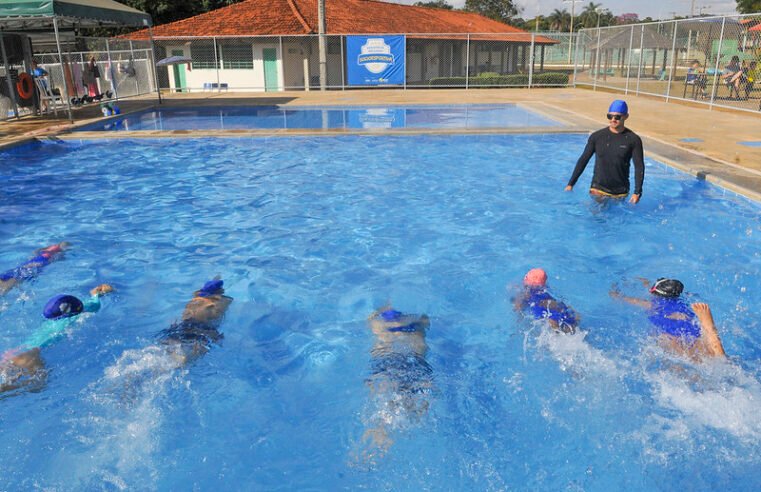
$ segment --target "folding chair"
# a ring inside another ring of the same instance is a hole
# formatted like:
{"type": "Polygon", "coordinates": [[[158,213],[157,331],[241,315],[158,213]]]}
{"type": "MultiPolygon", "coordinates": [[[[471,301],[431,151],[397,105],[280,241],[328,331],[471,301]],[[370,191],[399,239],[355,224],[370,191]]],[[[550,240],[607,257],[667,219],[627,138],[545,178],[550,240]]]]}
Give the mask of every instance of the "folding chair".
{"type": "Polygon", "coordinates": [[[57,104],[65,105],[60,93],[56,95],[48,85],[48,81],[43,77],[35,77],[34,80],[40,99],[40,103],[44,102],[47,109],[46,111],[49,115],[51,104],[56,117],[57,117],[57,104]]]}

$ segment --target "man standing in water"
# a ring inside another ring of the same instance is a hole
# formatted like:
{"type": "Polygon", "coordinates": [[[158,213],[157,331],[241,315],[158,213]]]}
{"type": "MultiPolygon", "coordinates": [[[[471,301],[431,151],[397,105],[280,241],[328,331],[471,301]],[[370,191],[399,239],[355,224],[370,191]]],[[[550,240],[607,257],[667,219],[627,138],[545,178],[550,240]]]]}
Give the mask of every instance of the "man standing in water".
{"type": "Polygon", "coordinates": [[[630,186],[629,178],[630,162],[634,160],[635,174],[635,189],[628,202],[635,204],[640,200],[644,178],[643,146],[640,137],[624,126],[628,116],[628,106],[624,100],[616,100],[610,105],[607,115],[609,126],[593,133],[589,138],[586,146],[576,165],[565,191],[571,191],[579,178],[584,171],[592,155],[596,155],[594,171],[590,189],[590,195],[599,198],[609,197],[614,198],[624,198],[629,194],[630,186]]]}

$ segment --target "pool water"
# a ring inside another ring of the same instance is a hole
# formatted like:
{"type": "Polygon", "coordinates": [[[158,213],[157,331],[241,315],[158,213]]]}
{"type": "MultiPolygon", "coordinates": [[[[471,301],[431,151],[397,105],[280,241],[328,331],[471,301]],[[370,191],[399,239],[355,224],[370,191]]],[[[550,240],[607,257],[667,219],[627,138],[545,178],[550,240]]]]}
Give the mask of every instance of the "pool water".
{"type": "Polygon", "coordinates": [[[562,191],[587,138],[582,135],[382,136],[159,140],[92,141],[32,144],[0,154],[0,266],[11,269],[38,246],[65,239],[73,243],[65,259],[48,266],[38,279],[0,298],[0,349],[14,347],[39,325],[45,300],[60,291],[80,295],[103,281],[118,289],[100,311],[72,327],[67,337],[42,352],[50,373],[44,389],[0,398],[0,475],[7,490],[205,490],[221,485],[230,490],[757,490],[761,456],[761,338],[756,308],[761,301],[759,205],[649,160],[642,202],[635,207],[623,202],[595,203],[584,191],[592,175],[589,168],[572,194],[562,191]],[[729,360],[696,365],[659,351],[649,336],[646,313],[608,297],[614,283],[629,295],[648,296],[637,277],[679,277],[692,298],[710,301],[729,360]],[[391,404],[399,395],[369,393],[373,339],[365,318],[389,300],[401,311],[430,315],[427,361],[432,370],[432,388],[411,396],[424,409],[415,415],[391,404]],[[219,273],[234,301],[220,329],[225,339],[192,365],[176,370],[155,347],[156,335],[178,318],[192,291],[219,273]],[[571,336],[553,334],[544,326],[526,321],[513,312],[509,295],[533,265],[548,270],[552,291],[581,313],[581,332],[571,336]],[[387,423],[392,442],[385,454],[362,441],[363,433],[379,419],[387,423]]]}
{"type": "Polygon", "coordinates": [[[107,120],[82,127],[79,131],[205,130],[274,129],[378,129],[405,128],[418,129],[542,127],[561,126],[558,122],[515,104],[493,105],[409,106],[347,107],[250,106],[184,108],[165,108],[148,110],[124,116],[115,120],[107,120]]]}

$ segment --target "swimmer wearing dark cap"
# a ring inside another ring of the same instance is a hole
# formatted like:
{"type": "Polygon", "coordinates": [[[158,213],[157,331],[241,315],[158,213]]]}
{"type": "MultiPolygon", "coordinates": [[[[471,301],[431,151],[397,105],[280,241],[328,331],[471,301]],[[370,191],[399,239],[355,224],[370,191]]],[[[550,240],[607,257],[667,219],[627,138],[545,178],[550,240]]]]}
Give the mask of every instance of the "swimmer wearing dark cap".
{"type": "Polygon", "coordinates": [[[0,273],[0,295],[4,295],[15,286],[24,281],[30,280],[36,277],[42,270],[46,266],[62,257],[63,253],[69,246],[69,242],[61,242],[35,251],[32,257],[13,269],[0,273]]]}
{"type": "Polygon", "coordinates": [[[610,105],[607,115],[609,122],[607,127],[592,133],[582,154],[579,158],[565,190],[570,192],[584,171],[592,155],[596,155],[594,171],[589,193],[596,198],[624,198],[629,194],[630,184],[629,178],[630,170],[630,162],[634,161],[635,173],[635,184],[634,191],[629,200],[632,204],[637,204],[641,197],[645,171],[642,139],[624,125],[629,116],[628,106],[624,100],[616,100],[610,105]]]}
{"type": "Polygon", "coordinates": [[[37,331],[30,335],[19,347],[6,351],[0,359],[0,392],[15,389],[33,382],[37,384],[43,383],[45,374],[43,362],[40,355],[40,350],[51,345],[63,337],[68,329],[80,314],[98,312],[101,306],[100,298],[114,290],[109,284],[102,284],[90,291],[91,297],[83,301],[72,295],[64,294],[55,296],[48,301],[43,310],[43,315],[46,319],[37,331]]]}
{"type": "Polygon", "coordinates": [[[186,304],[181,320],[159,334],[159,342],[170,349],[170,354],[179,365],[184,365],[200,357],[209,351],[212,344],[218,342],[224,337],[218,330],[222,318],[234,298],[224,295],[224,281],[216,278],[205,283],[202,288],[193,293],[193,298],[186,304]]]}
{"type": "MultiPolygon", "coordinates": [[[[710,307],[704,303],[695,303],[688,305],[682,297],[684,285],[677,279],[660,278],[648,288],[651,295],[650,300],[625,296],[614,286],[610,293],[612,297],[646,309],[649,321],[656,328],[660,344],[672,351],[696,360],[702,357],[724,357],[725,353],[714,322],[710,307]]],[[[647,280],[641,279],[646,286],[651,285],[647,280]]]]}

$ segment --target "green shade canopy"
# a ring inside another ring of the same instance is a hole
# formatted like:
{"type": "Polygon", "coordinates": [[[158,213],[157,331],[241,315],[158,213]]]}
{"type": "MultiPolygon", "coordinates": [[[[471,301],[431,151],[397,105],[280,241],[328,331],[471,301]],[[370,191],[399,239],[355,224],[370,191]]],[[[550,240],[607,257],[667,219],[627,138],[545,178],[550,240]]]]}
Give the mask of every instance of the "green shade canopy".
{"type": "Polygon", "coordinates": [[[7,31],[24,31],[45,30],[51,28],[54,17],[60,27],[96,27],[100,26],[113,27],[117,26],[146,27],[152,24],[150,15],[112,0],[0,0],[0,29],[7,31]]]}

